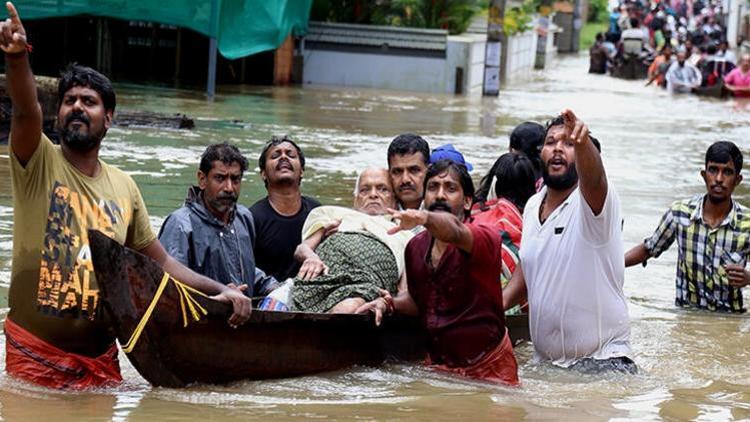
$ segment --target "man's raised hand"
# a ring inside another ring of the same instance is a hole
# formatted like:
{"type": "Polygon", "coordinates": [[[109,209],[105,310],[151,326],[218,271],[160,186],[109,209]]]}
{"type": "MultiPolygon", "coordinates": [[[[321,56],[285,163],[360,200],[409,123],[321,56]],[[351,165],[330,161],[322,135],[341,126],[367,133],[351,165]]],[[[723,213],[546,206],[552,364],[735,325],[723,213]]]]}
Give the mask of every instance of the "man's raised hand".
{"type": "Polygon", "coordinates": [[[571,140],[577,144],[583,144],[589,141],[589,130],[587,125],[575,115],[573,111],[569,109],[565,109],[561,114],[564,120],[565,133],[571,140]]]}
{"type": "Polygon", "coordinates": [[[4,21],[0,22],[0,49],[7,54],[14,54],[21,53],[27,50],[28,44],[27,45],[26,33],[16,10],[14,6],[11,2],[7,2],[6,5],[9,17],[4,21]]]}

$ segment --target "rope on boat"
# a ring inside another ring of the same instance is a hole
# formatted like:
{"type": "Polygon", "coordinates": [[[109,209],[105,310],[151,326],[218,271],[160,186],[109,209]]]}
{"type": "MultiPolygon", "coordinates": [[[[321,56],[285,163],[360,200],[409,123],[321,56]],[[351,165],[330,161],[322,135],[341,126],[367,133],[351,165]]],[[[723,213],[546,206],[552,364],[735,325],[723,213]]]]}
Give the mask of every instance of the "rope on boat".
{"type": "Polygon", "coordinates": [[[172,281],[179,295],[183,321],[183,327],[187,327],[189,322],[188,311],[192,320],[196,322],[201,319],[201,313],[207,316],[207,311],[191,294],[196,294],[205,297],[209,297],[201,292],[173,278],[165,271],[164,274],[155,294],[149,306],[136,327],[129,340],[122,348],[125,353],[130,353],[134,349],[141,334],[148,322],[159,300],[169,281],[172,281]]]}

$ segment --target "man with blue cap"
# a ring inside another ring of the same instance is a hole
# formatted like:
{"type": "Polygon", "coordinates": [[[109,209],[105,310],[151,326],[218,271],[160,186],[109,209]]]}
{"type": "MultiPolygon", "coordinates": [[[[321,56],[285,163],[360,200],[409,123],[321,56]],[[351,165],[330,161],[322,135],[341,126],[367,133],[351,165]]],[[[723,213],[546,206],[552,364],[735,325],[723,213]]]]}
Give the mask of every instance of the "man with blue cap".
{"type": "Polygon", "coordinates": [[[466,162],[464,156],[451,144],[445,144],[434,149],[430,156],[430,164],[434,164],[438,161],[446,159],[454,162],[461,165],[465,166],[470,173],[473,169],[472,164],[466,162]]]}

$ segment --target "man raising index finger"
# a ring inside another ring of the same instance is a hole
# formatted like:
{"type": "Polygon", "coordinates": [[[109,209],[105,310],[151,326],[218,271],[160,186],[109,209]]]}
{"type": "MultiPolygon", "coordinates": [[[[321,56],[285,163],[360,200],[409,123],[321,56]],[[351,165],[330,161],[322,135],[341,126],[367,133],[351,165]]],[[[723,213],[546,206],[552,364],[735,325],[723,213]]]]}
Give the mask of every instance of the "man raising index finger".
{"type": "Polygon", "coordinates": [[[638,371],[635,363],[630,359],[629,320],[626,301],[623,293],[624,269],[619,200],[615,191],[609,187],[596,143],[588,133],[588,127],[569,109],[548,123],[541,155],[545,187],[527,201],[523,219],[524,232],[521,243],[520,261],[504,294],[504,309],[511,309],[528,292],[530,327],[536,358],[560,366],[595,372],[609,370],[632,373],[638,371]]]}

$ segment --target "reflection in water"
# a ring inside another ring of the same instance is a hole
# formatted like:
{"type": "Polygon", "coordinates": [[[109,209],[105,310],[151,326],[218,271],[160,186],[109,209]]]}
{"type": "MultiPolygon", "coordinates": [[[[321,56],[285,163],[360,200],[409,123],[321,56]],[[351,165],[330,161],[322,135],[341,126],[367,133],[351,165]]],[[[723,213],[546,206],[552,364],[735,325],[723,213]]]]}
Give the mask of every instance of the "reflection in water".
{"type": "MultiPolygon", "coordinates": [[[[561,58],[549,72],[536,74],[531,81],[505,89],[497,99],[347,89],[243,87],[222,93],[215,103],[206,103],[198,93],[127,86],[118,87],[121,108],[185,113],[196,118],[195,131],[135,128],[112,128],[105,141],[102,157],[132,174],[140,186],[155,225],[183,202],[186,187],[195,181],[198,158],[208,142],[234,141],[254,164],[261,147],[271,135],[287,133],[298,140],[308,159],[302,190],[328,204],[350,205],[355,172],[367,166],[385,166],[387,143],[399,132],[414,131],[426,136],[433,146],[452,142],[474,164],[476,181],[507,148],[511,128],[525,120],[544,122],[565,107],[571,107],[588,122],[595,136],[601,140],[606,170],[622,201],[626,249],[650,234],[670,202],[704,191],[699,173],[706,147],[720,138],[735,141],[745,153],[750,151],[750,107],[748,103],[689,97],[676,98],[633,82],[586,74],[586,57],[561,58]]],[[[303,378],[239,383],[227,386],[195,386],[185,390],[151,389],[122,355],[125,384],[115,390],[84,393],[59,393],[37,388],[0,375],[0,411],[5,420],[50,417],[60,420],[101,420],[178,419],[183,420],[318,417],[382,419],[477,417],[484,419],[558,419],[599,420],[606,418],[645,419],[750,419],[750,384],[746,369],[750,359],[750,319],[745,316],[727,316],[677,310],[674,304],[675,248],[643,267],[627,269],[625,291],[629,300],[633,348],[641,375],[584,376],[545,365],[530,365],[531,345],[517,348],[522,388],[510,389],[453,378],[413,365],[387,365],[381,368],[360,368],[303,378]]],[[[6,314],[12,239],[10,183],[0,183],[0,314],[6,314]]],[[[255,167],[245,175],[241,200],[247,206],[266,194],[255,167]]],[[[6,147],[0,147],[0,180],[9,180],[6,147]]],[[[741,202],[750,203],[750,190],[744,184],[736,191],[741,202]]]]}

